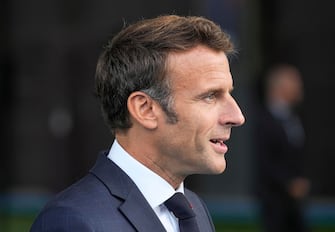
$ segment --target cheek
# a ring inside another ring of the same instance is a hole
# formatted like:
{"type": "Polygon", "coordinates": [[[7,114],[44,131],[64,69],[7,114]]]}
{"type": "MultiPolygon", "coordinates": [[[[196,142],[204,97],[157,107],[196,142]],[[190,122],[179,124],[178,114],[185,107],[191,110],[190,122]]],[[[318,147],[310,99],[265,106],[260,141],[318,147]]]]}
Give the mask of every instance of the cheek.
{"type": "Polygon", "coordinates": [[[195,104],[191,107],[185,108],[183,109],[183,113],[181,113],[181,120],[179,121],[184,122],[190,124],[195,124],[197,125],[206,124],[215,117],[214,109],[213,109],[206,107],[206,105],[199,104],[195,104]]]}
{"type": "Polygon", "coordinates": [[[194,128],[195,126],[199,134],[200,133],[207,133],[217,125],[218,119],[219,118],[215,116],[218,115],[212,110],[202,109],[192,116],[194,128]]]}
{"type": "Polygon", "coordinates": [[[180,133],[187,141],[199,142],[204,137],[208,137],[212,129],[218,124],[218,120],[217,113],[213,108],[206,108],[206,106],[198,104],[200,105],[193,105],[189,106],[189,105],[185,106],[185,104],[183,109],[179,109],[182,107],[177,108],[178,121],[175,125],[177,128],[174,130],[176,134],[171,136],[178,136],[180,133]]]}
{"type": "Polygon", "coordinates": [[[199,153],[201,153],[208,148],[205,148],[208,146],[211,132],[213,127],[212,128],[212,124],[208,123],[206,123],[206,120],[202,119],[198,119],[200,120],[194,120],[189,124],[184,127],[184,129],[185,133],[182,133],[186,143],[187,143],[186,146],[188,146],[188,149],[199,153]]]}

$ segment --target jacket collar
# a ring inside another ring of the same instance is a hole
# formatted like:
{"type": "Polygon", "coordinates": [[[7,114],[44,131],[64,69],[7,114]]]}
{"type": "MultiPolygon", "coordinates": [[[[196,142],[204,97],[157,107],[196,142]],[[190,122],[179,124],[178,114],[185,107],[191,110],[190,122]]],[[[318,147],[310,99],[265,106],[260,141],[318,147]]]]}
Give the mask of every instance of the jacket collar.
{"type": "Polygon", "coordinates": [[[166,231],[155,213],[137,187],[134,183],[117,165],[107,158],[107,152],[103,152],[105,153],[100,154],[96,163],[94,167],[89,171],[94,175],[103,182],[108,189],[111,194],[116,197],[123,201],[119,208],[124,215],[133,225],[138,231],[150,231],[161,232],[166,231]]]}

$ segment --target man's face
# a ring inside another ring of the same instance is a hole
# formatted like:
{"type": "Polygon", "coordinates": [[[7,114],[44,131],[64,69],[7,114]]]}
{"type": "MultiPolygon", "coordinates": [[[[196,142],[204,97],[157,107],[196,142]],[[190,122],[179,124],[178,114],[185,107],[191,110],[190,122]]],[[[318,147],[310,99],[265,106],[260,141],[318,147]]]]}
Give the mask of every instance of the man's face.
{"type": "Polygon", "coordinates": [[[283,97],[287,103],[288,104],[292,106],[294,106],[299,103],[303,100],[303,87],[301,79],[298,72],[295,70],[288,70],[282,73],[282,84],[281,88],[283,97]]]}
{"type": "Polygon", "coordinates": [[[172,93],[174,100],[174,109],[179,120],[173,124],[167,122],[166,118],[159,120],[159,136],[155,138],[165,169],[169,170],[170,174],[180,177],[192,174],[218,174],[225,170],[226,164],[224,156],[228,149],[226,142],[230,137],[232,127],[244,124],[244,117],[241,112],[239,107],[231,95],[233,87],[233,83],[228,61],[226,55],[222,52],[216,52],[203,46],[199,46],[189,51],[181,53],[174,53],[169,56],[168,63],[169,67],[168,76],[172,81],[172,93]]]}

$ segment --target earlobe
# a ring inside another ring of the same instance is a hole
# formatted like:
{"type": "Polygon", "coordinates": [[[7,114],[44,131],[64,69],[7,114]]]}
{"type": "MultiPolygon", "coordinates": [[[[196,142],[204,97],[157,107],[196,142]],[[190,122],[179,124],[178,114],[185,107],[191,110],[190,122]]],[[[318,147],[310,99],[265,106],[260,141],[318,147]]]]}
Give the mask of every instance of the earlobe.
{"type": "Polygon", "coordinates": [[[152,99],[151,97],[144,93],[139,91],[131,93],[131,94],[128,98],[127,105],[130,115],[137,123],[148,129],[155,129],[157,126],[157,116],[155,112],[156,108],[155,103],[152,99]]]}

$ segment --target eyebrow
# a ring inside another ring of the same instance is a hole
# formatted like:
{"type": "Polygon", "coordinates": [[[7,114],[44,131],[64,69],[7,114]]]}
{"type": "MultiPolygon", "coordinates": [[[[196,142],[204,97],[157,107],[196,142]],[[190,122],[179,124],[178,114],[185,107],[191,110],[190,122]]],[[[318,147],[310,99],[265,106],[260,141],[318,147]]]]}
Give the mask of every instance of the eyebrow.
{"type": "MultiPolygon", "coordinates": [[[[209,88],[209,89],[205,91],[205,93],[214,92],[226,92],[226,90],[222,88],[216,87],[213,87],[209,88]]],[[[228,92],[231,93],[234,89],[233,85],[232,87],[228,89],[228,92]]]]}

